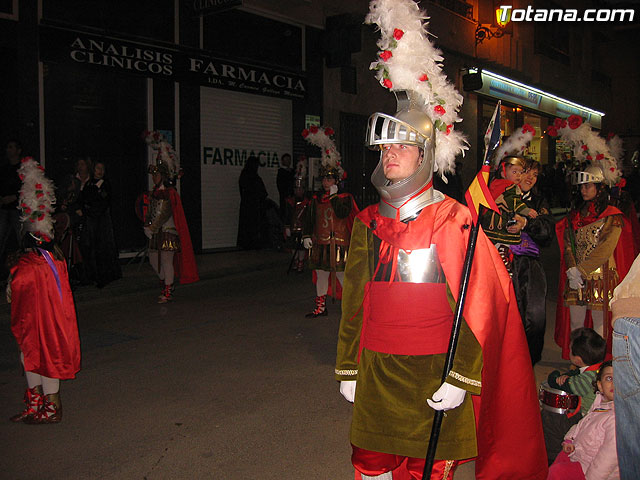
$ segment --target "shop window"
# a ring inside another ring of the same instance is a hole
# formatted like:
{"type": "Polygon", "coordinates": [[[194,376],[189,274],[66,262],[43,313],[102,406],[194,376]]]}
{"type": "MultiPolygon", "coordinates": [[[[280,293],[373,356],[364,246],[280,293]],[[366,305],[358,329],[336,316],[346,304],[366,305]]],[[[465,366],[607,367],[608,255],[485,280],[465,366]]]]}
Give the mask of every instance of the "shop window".
{"type": "Polygon", "coordinates": [[[228,59],[288,68],[298,71],[302,69],[302,31],[300,27],[241,11],[235,10],[230,10],[203,17],[203,48],[210,51],[213,55],[228,59]]]}
{"type": "Polygon", "coordinates": [[[532,158],[543,165],[549,164],[549,137],[544,134],[549,124],[549,119],[532,113],[524,112],[524,123],[532,126],[535,130],[534,137],[525,151],[525,156],[532,158]]]}
{"type": "Polygon", "coordinates": [[[110,33],[115,32],[169,42],[174,42],[174,1],[159,2],[155,0],[117,1],[95,0],[47,0],[43,2],[43,16],[45,20],[81,26],[97,28],[110,33]]]}

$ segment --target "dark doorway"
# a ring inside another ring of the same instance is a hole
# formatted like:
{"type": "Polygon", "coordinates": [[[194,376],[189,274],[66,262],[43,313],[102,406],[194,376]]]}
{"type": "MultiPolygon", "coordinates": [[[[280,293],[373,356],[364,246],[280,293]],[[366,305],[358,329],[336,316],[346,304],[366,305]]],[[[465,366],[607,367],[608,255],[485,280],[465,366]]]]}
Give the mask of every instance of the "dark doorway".
{"type": "Polygon", "coordinates": [[[105,162],[107,175],[112,185],[112,217],[117,245],[121,251],[136,251],[144,245],[145,241],[140,220],[136,216],[134,208],[136,197],[147,188],[146,159],[146,146],[141,135],[146,127],[146,78],[122,75],[68,65],[46,64],[44,83],[45,137],[46,171],[58,185],[64,183],[65,176],[73,173],[75,161],[79,156],[89,156],[91,160],[105,162]]]}

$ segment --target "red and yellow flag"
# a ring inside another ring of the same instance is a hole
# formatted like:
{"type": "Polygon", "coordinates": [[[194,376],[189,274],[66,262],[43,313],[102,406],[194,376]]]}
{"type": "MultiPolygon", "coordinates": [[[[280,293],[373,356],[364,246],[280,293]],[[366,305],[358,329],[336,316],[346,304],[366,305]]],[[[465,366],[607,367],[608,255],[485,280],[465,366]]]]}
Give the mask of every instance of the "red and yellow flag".
{"type": "Polygon", "coordinates": [[[472,216],[474,224],[478,222],[478,218],[481,204],[499,213],[499,209],[496,204],[488,188],[488,181],[490,170],[490,165],[483,165],[475,178],[472,182],[465,194],[466,202],[472,216]]]}

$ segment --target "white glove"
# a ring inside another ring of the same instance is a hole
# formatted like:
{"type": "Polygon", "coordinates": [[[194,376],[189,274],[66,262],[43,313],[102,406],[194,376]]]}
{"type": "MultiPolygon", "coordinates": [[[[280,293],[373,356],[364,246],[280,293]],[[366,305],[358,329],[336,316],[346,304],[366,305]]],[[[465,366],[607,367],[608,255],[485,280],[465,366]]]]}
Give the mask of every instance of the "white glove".
{"type": "Polygon", "coordinates": [[[354,402],[356,387],[356,381],[355,380],[351,381],[340,381],[340,392],[346,400],[352,403],[354,402]]]}
{"type": "Polygon", "coordinates": [[[309,237],[303,239],[303,247],[306,249],[311,249],[312,247],[312,239],[309,237]]]}
{"type": "Polygon", "coordinates": [[[465,390],[445,382],[440,387],[433,395],[431,399],[427,399],[427,402],[430,407],[436,410],[444,410],[444,411],[453,409],[459,406],[464,400],[466,394],[465,390]]]}
{"type": "Polygon", "coordinates": [[[567,277],[569,281],[570,288],[576,290],[581,288],[585,285],[581,273],[577,267],[570,267],[566,272],[567,277]]]}
{"type": "Polygon", "coordinates": [[[146,237],[150,239],[152,238],[152,232],[150,228],[145,226],[143,230],[146,237]]]}
{"type": "Polygon", "coordinates": [[[338,193],[338,189],[337,185],[331,185],[329,189],[329,194],[330,196],[335,194],[338,193]]]}

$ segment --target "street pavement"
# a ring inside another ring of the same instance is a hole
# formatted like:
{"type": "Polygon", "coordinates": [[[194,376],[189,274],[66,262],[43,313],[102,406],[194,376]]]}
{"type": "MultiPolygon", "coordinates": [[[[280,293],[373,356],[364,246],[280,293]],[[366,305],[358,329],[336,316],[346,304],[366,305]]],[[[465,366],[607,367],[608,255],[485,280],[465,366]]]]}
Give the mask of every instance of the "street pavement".
{"type": "MultiPolygon", "coordinates": [[[[173,303],[157,305],[158,282],[148,264],[132,263],[123,267],[124,277],[101,290],[82,286],[74,291],[82,346],[82,369],[75,380],[61,382],[64,420],[58,425],[32,426],[0,420],[0,479],[244,479],[249,478],[272,479],[347,480],[353,478],[348,435],[352,407],[340,395],[332,374],[340,312],[339,302],[329,305],[329,316],[306,320],[303,315],[313,307],[314,290],[309,274],[286,273],[289,254],[265,250],[215,253],[197,256],[201,282],[177,287],[173,303]]],[[[0,305],[0,415],[6,419],[21,409],[25,383],[18,360],[18,351],[9,329],[9,307],[2,298],[0,305]]],[[[549,371],[564,364],[552,339],[556,288],[557,246],[543,252],[549,273],[548,325],[543,359],[535,369],[538,382],[543,381],[549,371]]],[[[459,467],[455,480],[473,479],[473,462],[459,467]]]]}

